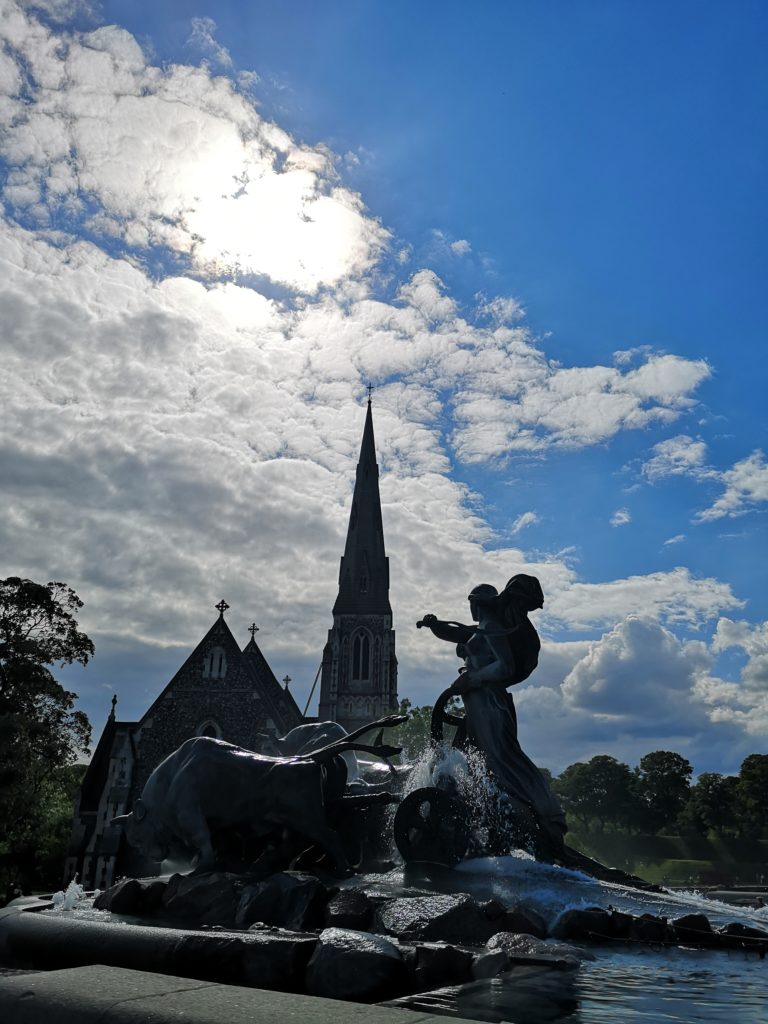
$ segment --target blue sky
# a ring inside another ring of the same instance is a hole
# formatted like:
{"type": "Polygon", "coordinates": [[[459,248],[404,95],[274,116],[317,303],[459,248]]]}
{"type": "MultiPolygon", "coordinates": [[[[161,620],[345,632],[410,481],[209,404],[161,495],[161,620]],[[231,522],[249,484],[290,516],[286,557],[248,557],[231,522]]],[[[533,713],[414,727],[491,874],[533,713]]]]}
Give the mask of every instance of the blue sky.
{"type": "Polygon", "coordinates": [[[540,669],[516,694],[524,747],[552,770],[605,751],[633,763],[649,749],[679,749],[701,770],[735,771],[745,754],[765,750],[768,731],[768,630],[765,592],[765,335],[766,9],[760,3],[486,3],[177,3],[49,1],[20,7],[8,0],[0,8],[0,94],[4,358],[0,489],[8,512],[0,528],[6,573],[67,580],[84,600],[83,622],[98,646],[93,665],[67,676],[97,727],[117,690],[123,717],[139,716],[211,623],[223,595],[236,636],[255,618],[262,648],[279,677],[288,672],[303,704],[328,628],[369,379],[376,385],[375,414],[402,694],[429,703],[455,672],[450,653],[433,647],[411,624],[426,610],[461,618],[469,586],[529,570],[542,578],[548,603],[537,622],[545,641],[540,669]]]}

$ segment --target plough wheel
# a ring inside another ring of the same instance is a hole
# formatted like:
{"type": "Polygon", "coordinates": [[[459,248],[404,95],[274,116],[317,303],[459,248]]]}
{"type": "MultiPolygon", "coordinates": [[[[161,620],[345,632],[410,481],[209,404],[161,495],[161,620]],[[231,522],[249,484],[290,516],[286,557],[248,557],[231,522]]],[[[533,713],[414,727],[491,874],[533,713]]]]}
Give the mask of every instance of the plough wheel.
{"type": "Polygon", "coordinates": [[[397,847],[406,863],[425,862],[452,867],[464,857],[469,843],[470,833],[461,801],[436,787],[427,787],[412,792],[400,803],[394,819],[394,836],[397,847]]]}

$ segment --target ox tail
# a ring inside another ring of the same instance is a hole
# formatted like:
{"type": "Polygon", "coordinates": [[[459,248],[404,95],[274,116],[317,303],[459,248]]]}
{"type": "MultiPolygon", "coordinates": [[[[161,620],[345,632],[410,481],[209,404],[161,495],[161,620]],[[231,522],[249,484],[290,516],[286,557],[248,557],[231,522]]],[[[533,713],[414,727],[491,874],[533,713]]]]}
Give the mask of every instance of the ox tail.
{"type": "Polygon", "coordinates": [[[384,759],[394,756],[402,751],[401,747],[389,746],[382,743],[383,729],[397,726],[408,720],[408,715],[390,715],[370,723],[354,731],[345,737],[315,751],[309,752],[301,756],[323,763],[347,751],[359,751],[376,755],[384,759]],[[376,737],[374,745],[365,745],[355,741],[374,729],[379,729],[379,733],[376,737]]]}

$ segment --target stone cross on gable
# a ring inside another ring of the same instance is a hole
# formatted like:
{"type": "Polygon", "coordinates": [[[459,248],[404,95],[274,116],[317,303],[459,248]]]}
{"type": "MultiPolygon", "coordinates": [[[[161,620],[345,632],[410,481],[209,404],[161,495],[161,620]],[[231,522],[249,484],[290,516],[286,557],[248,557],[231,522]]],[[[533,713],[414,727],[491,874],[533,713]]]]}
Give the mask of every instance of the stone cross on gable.
{"type": "Polygon", "coordinates": [[[284,686],[286,691],[288,691],[289,684],[293,681],[292,680],[290,676],[286,674],[286,675],[283,679],[284,686]]]}
{"type": "Polygon", "coordinates": [[[220,612],[220,618],[224,618],[224,612],[230,607],[225,600],[222,599],[215,607],[220,612]]]}
{"type": "Polygon", "coordinates": [[[254,621],[248,629],[251,634],[253,640],[255,641],[255,633],[259,631],[259,628],[254,621]]]}
{"type": "Polygon", "coordinates": [[[368,397],[368,401],[369,405],[371,403],[372,393],[374,389],[373,385],[370,382],[367,386],[368,397]]]}

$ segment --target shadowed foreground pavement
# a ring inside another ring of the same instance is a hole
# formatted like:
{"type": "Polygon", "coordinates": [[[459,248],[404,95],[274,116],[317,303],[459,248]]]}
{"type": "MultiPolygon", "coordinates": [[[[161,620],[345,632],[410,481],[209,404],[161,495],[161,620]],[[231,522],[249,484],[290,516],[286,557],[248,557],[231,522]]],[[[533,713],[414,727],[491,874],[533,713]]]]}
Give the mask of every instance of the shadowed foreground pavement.
{"type": "MultiPolygon", "coordinates": [[[[295,1024],[435,1024],[436,1016],[410,1011],[222,984],[98,965],[62,970],[0,977],[0,1020],[5,1024],[147,1024],[249,1024],[274,1024],[278,1021],[295,1024]]],[[[462,1024],[463,1018],[452,1018],[456,1024],[462,1024]]]]}

